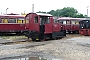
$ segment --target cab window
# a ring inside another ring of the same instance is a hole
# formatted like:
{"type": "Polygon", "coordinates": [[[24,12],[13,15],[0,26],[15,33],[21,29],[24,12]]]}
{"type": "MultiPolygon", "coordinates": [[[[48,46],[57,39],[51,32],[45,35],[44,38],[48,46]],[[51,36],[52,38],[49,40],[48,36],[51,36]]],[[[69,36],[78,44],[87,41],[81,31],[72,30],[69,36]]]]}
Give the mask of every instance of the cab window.
{"type": "Polygon", "coordinates": [[[26,23],[29,23],[29,17],[26,17],[25,19],[26,23]]]}
{"type": "Polygon", "coordinates": [[[50,17],[42,16],[40,16],[40,24],[42,25],[50,23],[50,17]]]}
{"type": "Polygon", "coordinates": [[[35,16],[34,21],[34,23],[38,23],[38,16],[35,16]]]}
{"type": "Polygon", "coordinates": [[[61,20],[59,20],[59,23],[63,24],[63,21],[61,20]]]}
{"type": "Polygon", "coordinates": [[[66,24],[66,21],[63,21],[63,24],[66,24]]]}
{"type": "Polygon", "coordinates": [[[46,23],[50,23],[50,17],[47,17],[46,23]]]}

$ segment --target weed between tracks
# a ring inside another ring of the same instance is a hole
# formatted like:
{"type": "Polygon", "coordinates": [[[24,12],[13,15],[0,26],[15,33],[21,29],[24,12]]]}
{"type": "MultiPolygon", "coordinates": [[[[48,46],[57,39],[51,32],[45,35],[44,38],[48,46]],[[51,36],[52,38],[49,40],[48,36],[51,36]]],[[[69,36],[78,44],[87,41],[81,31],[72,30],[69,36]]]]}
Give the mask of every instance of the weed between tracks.
{"type": "Polygon", "coordinates": [[[19,41],[21,42],[12,42],[2,43],[0,43],[4,45],[8,45],[19,44],[25,44],[30,42],[26,41],[21,41],[23,42],[19,41]]]}
{"type": "Polygon", "coordinates": [[[27,39],[27,37],[23,36],[0,36],[2,39],[11,40],[16,40],[23,39],[27,39]]]}

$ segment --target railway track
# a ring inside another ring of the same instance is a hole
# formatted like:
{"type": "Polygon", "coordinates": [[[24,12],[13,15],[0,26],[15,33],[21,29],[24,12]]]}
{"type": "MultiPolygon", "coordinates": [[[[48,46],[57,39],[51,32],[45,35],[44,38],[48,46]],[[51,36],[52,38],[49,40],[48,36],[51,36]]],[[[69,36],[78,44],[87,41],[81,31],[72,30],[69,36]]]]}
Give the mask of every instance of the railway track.
{"type": "MultiPolygon", "coordinates": [[[[25,44],[33,42],[32,43],[34,42],[30,39],[25,38],[27,39],[15,40],[8,40],[0,39],[0,46],[4,45],[8,45],[19,44],[25,44]]],[[[82,35],[78,34],[67,34],[67,36],[61,39],[62,40],[62,39],[66,39],[74,37],[80,37],[82,35]]],[[[59,39],[57,39],[59,40],[61,40],[59,39]]]]}
{"type": "Polygon", "coordinates": [[[21,40],[6,40],[0,39],[0,47],[2,45],[6,45],[19,44],[23,44],[33,42],[32,40],[23,39],[21,40]]]}
{"type": "MultiPolygon", "coordinates": [[[[65,40],[71,38],[78,37],[82,37],[82,35],[78,34],[67,34],[66,37],[62,38],[61,40],[65,40]]],[[[59,40],[61,39],[57,39],[59,40]]]]}

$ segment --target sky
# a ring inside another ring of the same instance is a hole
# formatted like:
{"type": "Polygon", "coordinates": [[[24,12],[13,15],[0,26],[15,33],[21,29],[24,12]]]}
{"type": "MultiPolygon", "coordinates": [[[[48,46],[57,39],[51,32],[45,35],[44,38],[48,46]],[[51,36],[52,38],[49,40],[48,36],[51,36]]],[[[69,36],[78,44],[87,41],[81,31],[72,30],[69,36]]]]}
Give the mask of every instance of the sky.
{"type": "Polygon", "coordinates": [[[20,14],[20,13],[25,11],[25,13],[29,13],[32,12],[32,4],[34,4],[34,12],[42,11],[46,11],[47,12],[51,10],[61,9],[65,7],[72,7],[78,10],[78,12],[83,14],[87,14],[87,8],[85,7],[89,6],[88,9],[88,14],[90,17],[90,12],[89,14],[90,10],[90,4],[89,0],[0,0],[0,13],[3,13],[1,14],[6,13],[6,8],[8,8],[7,11],[7,13],[16,13],[20,14]]]}

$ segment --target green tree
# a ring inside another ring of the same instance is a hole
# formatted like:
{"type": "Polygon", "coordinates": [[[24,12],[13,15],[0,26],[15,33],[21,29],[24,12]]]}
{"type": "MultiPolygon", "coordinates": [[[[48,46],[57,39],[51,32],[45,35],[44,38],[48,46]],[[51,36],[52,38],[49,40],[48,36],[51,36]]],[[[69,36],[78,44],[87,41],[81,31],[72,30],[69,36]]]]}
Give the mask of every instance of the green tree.
{"type": "Polygon", "coordinates": [[[70,17],[83,18],[87,16],[80,13],[78,13],[78,11],[72,7],[65,7],[62,9],[52,10],[48,12],[44,12],[40,11],[36,13],[48,13],[53,15],[54,16],[61,17],[59,16],[64,17],[70,17]]]}
{"type": "Polygon", "coordinates": [[[38,13],[46,13],[48,12],[38,11],[40,12],[35,12],[38,13]]]}
{"type": "Polygon", "coordinates": [[[52,11],[48,12],[54,16],[58,16],[67,17],[72,17],[77,16],[75,15],[79,12],[77,10],[72,7],[65,7],[62,9],[57,9],[56,11],[54,10],[50,10],[52,11]]]}
{"type": "Polygon", "coordinates": [[[52,11],[46,12],[53,15],[54,17],[56,13],[54,10],[50,10],[52,11]]]}
{"type": "Polygon", "coordinates": [[[75,16],[77,18],[85,18],[86,16],[80,13],[75,16]]]}
{"type": "Polygon", "coordinates": [[[65,8],[61,9],[61,11],[60,15],[66,17],[75,17],[78,12],[77,10],[72,7],[63,7],[65,8]]]}

